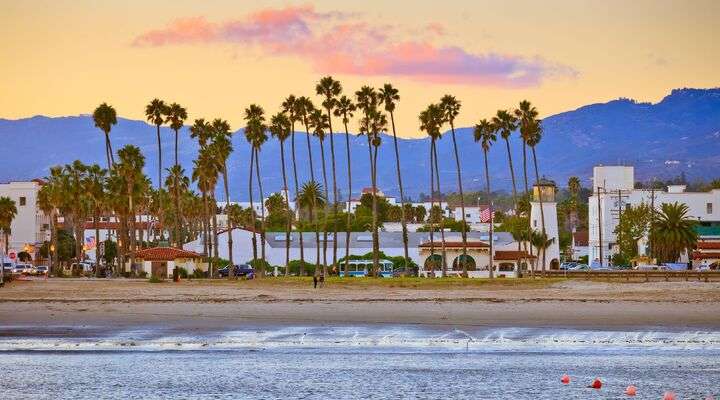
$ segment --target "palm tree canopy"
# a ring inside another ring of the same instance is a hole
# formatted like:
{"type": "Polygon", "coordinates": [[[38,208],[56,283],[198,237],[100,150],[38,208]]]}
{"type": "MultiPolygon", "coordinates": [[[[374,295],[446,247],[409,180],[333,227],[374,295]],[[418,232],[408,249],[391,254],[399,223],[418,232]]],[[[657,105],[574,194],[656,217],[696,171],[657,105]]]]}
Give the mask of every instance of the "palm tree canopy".
{"type": "Polygon", "coordinates": [[[581,184],[580,179],[576,176],[571,176],[568,180],[568,188],[570,192],[573,196],[575,196],[580,192],[581,188],[581,184]]]}
{"type": "Polygon", "coordinates": [[[309,116],[309,128],[314,131],[310,132],[320,140],[324,140],[325,136],[326,129],[329,129],[329,120],[328,116],[318,109],[314,109],[309,116]]]}
{"type": "Polygon", "coordinates": [[[420,130],[425,132],[433,139],[437,139],[441,138],[441,134],[440,129],[443,116],[442,111],[438,104],[432,104],[419,114],[420,130]]]}
{"type": "Polygon", "coordinates": [[[312,102],[309,98],[305,96],[301,96],[296,99],[294,105],[294,111],[298,118],[303,118],[303,119],[307,118],[311,114],[315,107],[312,102]]]}
{"type": "Polygon", "coordinates": [[[113,125],[117,124],[116,110],[111,106],[106,103],[103,103],[95,109],[93,113],[93,118],[95,126],[102,130],[103,132],[108,133],[110,132],[113,125]]]}
{"type": "Polygon", "coordinates": [[[651,242],[655,248],[653,251],[662,261],[671,262],[676,262],[682,252],[694,248],[697,243],[698,237],[697,233],[693,227],[698,223],[688,216],[689,209],[687,205],[675,202],[676,203],[663,203],[652,224],[651,237],[651,242]]]}
{"type": "Polygon", "coordinates": [[[371,109],[376,107],[378,103],[378,96],[376,91],[372,87],[368,86],[362,86],[360,90],[356,91],[355,95],[356,97],[356,104],[358,108],[366,112],[371,109]]]}
{"type": "Polygon", "coordinates": [[[343,123],[347,124],[352,117],[354,112],[356,108],[355,104],[353,103],[351,99],[344,95],[337,100],[336,107],[334,111],[334,115],[343,118],[343,123]]]}
{"type": "Polygon", "coordinates": [[[172,103],[166,110],[166,118],[164,122],[170,124],[170,128],[176,131],[182,128],[184,124],[184,122],[188,117],[186,109],[177,103],[172,103]]]}
{"type": "Polygon", "coordinates": [[[497,139],[494,125],[485,119],[481,119],[479,123],[475,125],[473,133],[474,133],[474,140],[480,143],[484,151],[488,151],[492,145],[497,139]]]}
{"type": "Polygon", "coordinates": [[[195,120],[193,125],[190,128],[190,137],[197,140],[201,147],[204,147],[211,138],[213,134],[210,123],[206,122],[204,119],[200,118],[195,120]]]}
{"type": "Polygon", "coordinates": [[[297,98],[293,95],[289,95],[282,103],[281,108],[283,112],[287,114],[289,119],[291,123],[297,120],[297,116],[295,112],[296,111],[296,107],[295,103],[297,102],[297,98]]]}
{"type": "Polygon", "coordinates": [[[389,83],[385,83],[383,87],[379,89],[379,102],[384,105],[385,110],[388,112],[394,112],[396,107],[396,103],[400,100],[399,91],[395,88],[389,83]]]}
{"type": "Polygon", "coordinates": [[[524,131],[523,136],[525,139],[527,144],[531,147],[535,147],[541,140],[543,131],[542,126],[540,120],[533,120],[524,125],[524,131]]]}
{"type": "Polygon", "coordinates": [[[461,107],[461,103],[454,96],[450,95],[446,95],[441,98],[439,105],[442,113],[443,118],[443,122],[448,122],[453,125],[455,119],[459,113],[461,107]]]}
{"type": "Polygon", "coordinates": [[[516,130],[518,126],[518,118],[507,110],[498,110],[496,116],[493,117],[491,121],[493,125],[495,125],[500,133],[502,138],[506,139],[510,136],[512,132],[516,130]]]}
{"type": "Polygon", "coordinates": [[[187,191],[189,188],[190,182],[189,178],[185,174],[185,170],[179,165],[175,165],[167,169],[168,173],[165,183],[169,191],[175,191],[176,189],[180,193],[187,191]]]}
{"type": "Polygon", "coordinates": [[[156,98],[154,99],[146,106],[145,113],[147,120],[158,127],[162,125],[165,121],[165,116],[168,112],[168,107],[163,101],[156,98]]]}
{"type": "Polygon", "coordinates": [[[282,143],[290,136],[291,132],[291,122],[289,117],[283,112],[279,112],[271,117],[270,125],[268,129],[273,137],[275,137],[282,143]]]}
{"type": "Polygon", "coordinates": [[[325,97],[322,104],[324,108],[328,110],[332,110],[335,106],[336,102],[336,97],[340,95],[342,91],[342,87],[339,81],[334,80],[331,76],[327,76],[322,78],[316,86],[316,94],[325,97]]]}
{"type": "Polygon", "coordinates": [[[265,122],[264,109],[257,104],[253,104],[245,109],[245,119],[247,122],[244,133],[247,141],[256,149],[260,147],[267,139],[265,122]]]}
{"type": "Polygon", "coordinates": [[[0,197],[0,228],[5,229],[6,233],[9,232],[12,222],[18,213],[16,205],[14,201],[8,197],[0,197]]]}
{"type": "Polygon", "coordinates": [[[311,208],[315,207],[320,208],[324,207],[326,201],[322,185],[317,182],[313,181],[307,181],[302,187],[298,197],[298,201],[301,206],[311,208]]]}

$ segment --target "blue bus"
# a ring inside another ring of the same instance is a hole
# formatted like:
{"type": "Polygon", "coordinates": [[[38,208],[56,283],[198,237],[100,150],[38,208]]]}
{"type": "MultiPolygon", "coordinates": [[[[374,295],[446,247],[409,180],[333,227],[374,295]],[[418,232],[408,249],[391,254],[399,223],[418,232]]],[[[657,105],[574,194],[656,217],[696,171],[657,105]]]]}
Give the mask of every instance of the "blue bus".
{"type": "MultiPolygon", "coordinates": [[[[368,276],[373,267],[373,260],[350,260],[348,267],[348,276],[353,277],[361,277],[368,276]]],[[[393,277],[393,264],[390,260],[379,260],[380,274],[383,277],[393,277]]],[[[338,262],[339,272],[339,276],[345,276],[345,261],[338,262]]]]}

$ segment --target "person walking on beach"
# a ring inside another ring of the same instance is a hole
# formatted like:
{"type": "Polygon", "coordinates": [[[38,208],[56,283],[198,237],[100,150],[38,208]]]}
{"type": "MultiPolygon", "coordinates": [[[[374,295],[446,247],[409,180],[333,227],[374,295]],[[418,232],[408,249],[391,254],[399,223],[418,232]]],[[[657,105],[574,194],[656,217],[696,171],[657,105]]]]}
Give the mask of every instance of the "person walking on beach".
{"type": "Polygon", "coordinates": [[[314,288],[316,289],[318,285],[318,275],[316,274],[314,274],[313,277],[314,288]]]}

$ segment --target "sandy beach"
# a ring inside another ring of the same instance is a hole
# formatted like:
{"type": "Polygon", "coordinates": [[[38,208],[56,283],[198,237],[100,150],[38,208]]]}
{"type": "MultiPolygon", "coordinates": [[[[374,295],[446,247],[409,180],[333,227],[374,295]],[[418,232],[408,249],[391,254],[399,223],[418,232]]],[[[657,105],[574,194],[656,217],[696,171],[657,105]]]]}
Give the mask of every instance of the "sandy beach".
{"type": "Polygon", "coordinates": [[[425,283],[417,280],[330,282],[322,289],[313,289],[309,280],[268,279],[249,281],[189,281],[154,284],[140,280],[50,279],[37,281],[16,281],[0,290],[0,335],[17,335],[28,329],[37,333],[46,328],[56,334],[62,326],[70,336],[75,328],[106,330],[144,326],[154,326],[185,331],[200,330],[224,330],[242,326],[270,324],[339,324],[413,324],[431,326],[482,326],[573,327],[592,329],[719,329],[720,284],[694,282],[614,283],[562,280],[499,280],[495,282],[464,280],[425,283]]]}

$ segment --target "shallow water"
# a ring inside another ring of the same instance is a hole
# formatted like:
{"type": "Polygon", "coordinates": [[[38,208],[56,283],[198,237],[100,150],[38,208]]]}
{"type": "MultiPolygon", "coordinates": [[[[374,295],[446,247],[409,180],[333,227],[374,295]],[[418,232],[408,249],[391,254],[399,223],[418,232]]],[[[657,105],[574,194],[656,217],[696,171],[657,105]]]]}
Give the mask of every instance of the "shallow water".
{"type": "Polygon", "coordinates": [[[622,399],[624,387],[630,384],[638,386],[638,399],[660,399],[667,389],[676,392],[679,399],[705,399],[706,395],[720,393],[720,333],[651,331],[638,332],[590,331],[559,329],[485,329],[472,331],[431,329],[401,326],[325,327],[263,327],[226,332],[210,332],[188,337],[159,329],[142,329],[99,335],[91,328],[71,335],[51,335],[52,330],[62,331],[62,327],[45,327],[42,335],[21,337],[8,334],[28,327],[4,327],[6,334],[0,341],[1,399],[164,399],[168,398],[215,399],[404,399],[460,398],[464,399],[622,399]],[[585,388],[597,376],[605,383],[601,391],[585,388]],[[567,387],[558,381],[564,372],[574,380],[567,387]]]}

